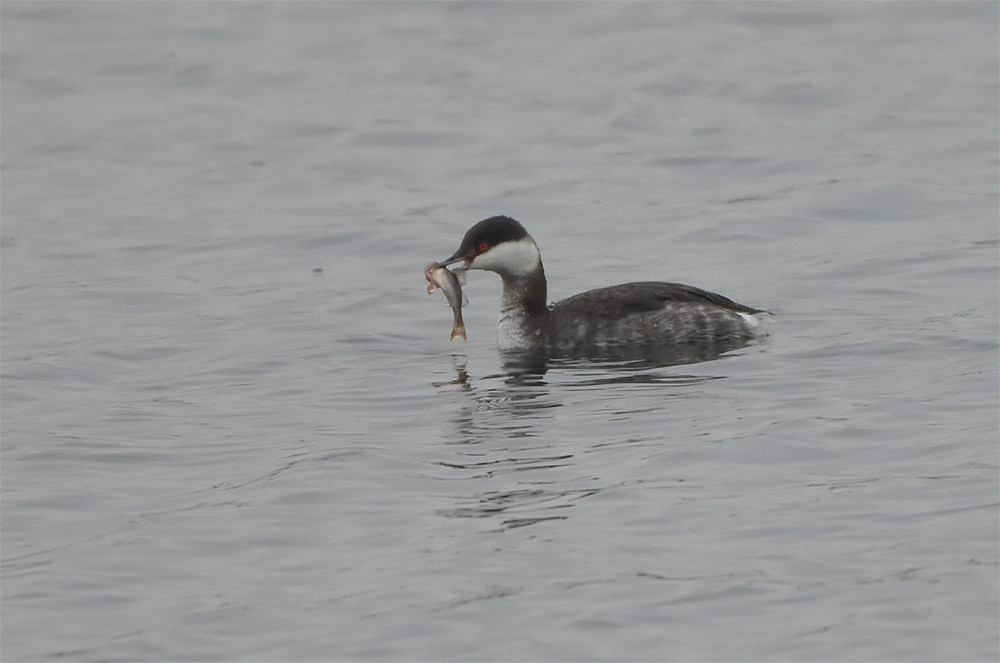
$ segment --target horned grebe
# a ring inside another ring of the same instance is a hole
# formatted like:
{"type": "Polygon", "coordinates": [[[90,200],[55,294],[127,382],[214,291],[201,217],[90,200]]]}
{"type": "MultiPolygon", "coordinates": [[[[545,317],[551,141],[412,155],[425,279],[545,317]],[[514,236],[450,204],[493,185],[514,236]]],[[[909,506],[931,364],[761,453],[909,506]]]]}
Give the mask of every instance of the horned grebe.
{"type": "Polygon", "coordinates": [[[478,222],[467,231],[458,250],[440,266],[463,262],[463,268],[493,271],[501,275],[503,288],[498,329],[500,350],[542,350],[555,355],[598,354],[617,349],[657,349],[706,357],[744,346],[760,336],[758,315],[766,312],[737,303],[721,295],[683,284],[660,282],[634,282],[587,291],[547,306],[547,284],[538,246],[519,221],[505,216],[496,216],[478,222]]]}

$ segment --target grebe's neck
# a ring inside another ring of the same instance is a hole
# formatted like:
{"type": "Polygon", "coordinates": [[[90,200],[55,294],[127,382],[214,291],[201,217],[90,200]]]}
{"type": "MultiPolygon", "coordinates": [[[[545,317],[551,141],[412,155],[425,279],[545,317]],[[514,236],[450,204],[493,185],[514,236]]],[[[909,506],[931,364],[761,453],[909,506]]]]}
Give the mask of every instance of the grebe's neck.
{"type": "Polygon", "coordinates": [[[547,302],[547,284],[544,269],[537,246],[530,237],[496,246],[488,253],[478,257],[473,267],[497,272],[502,278],[503,288],[498,326],[498,339],[501,350],[538,348],[544,345],[550,333],[551,322],[547,302]]]}
{"type": "Polygon", "coordinates": [[[530,349],[544,347],[551,332],[551,319],[546,300],[547,285],[543,267],[540,262],[537,269],[525,276],[502,275],[503,287],[498,324],[498,342],[501,350],[530,349]]]}
{"type": "Polygon", "coordinates": [[[514,309],[518,310],[529,316],[544,316],[548,313],[547,302],[547,284],[544,269],[540,262],[537,269],[525,276],[502,276],[503,290],[501,302],[501,310],[514,309]]]}

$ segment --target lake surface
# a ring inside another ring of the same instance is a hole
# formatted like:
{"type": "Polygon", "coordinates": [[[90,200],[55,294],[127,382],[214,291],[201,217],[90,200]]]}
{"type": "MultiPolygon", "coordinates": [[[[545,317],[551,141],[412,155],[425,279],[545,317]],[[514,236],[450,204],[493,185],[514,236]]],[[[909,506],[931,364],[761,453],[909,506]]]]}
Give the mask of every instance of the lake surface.
{"type": "Polygon", "coordinates": [[[717,660],[995,661],[998,657],[998,344],[999,332],[997,3],[217,3],[28,3],[2,2],[2,653],[4,660],[717,660]],[[552,300],[624,280],[674,280],[701,286],[774,313],[767,341],[704,363],[661,367],[565,362],[526,374],[495,350],[499,278],[483,272],[468,277],[467,344],[449,342],[450,310],[424,290],[423,266],[452,254],[469,225],[495,213],[521,219],[542,248],[552,300]]]}

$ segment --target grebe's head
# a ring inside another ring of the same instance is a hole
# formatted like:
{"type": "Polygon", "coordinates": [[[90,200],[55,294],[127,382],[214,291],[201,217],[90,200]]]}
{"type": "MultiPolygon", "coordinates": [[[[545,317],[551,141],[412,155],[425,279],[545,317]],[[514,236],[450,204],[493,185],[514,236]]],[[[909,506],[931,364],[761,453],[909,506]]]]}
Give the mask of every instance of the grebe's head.
{"type": "Polygon", "coordinates": [[[541,265],[540,253],[533,239],[519,222],[507,216],[495,216],[476,223],[467,231],[459,248],[452,256],[439,264],[446,265],[464,261],[462,269],[476,269],[492,271],[504,276],[520,277],[530,274],[541,265]]]}

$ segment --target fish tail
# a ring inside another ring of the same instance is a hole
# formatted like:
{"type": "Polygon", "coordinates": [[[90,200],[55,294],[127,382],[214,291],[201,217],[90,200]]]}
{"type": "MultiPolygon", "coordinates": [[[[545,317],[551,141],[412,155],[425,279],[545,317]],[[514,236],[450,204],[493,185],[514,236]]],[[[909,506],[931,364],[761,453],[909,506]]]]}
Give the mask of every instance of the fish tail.
{"type": "Polygon", "coordinates": [[[464,323],[455,323],[453,327],[451,335],[451,342],[460,337],[463,341],[467,342],[467,337],[465,328],[464,323]]]}

